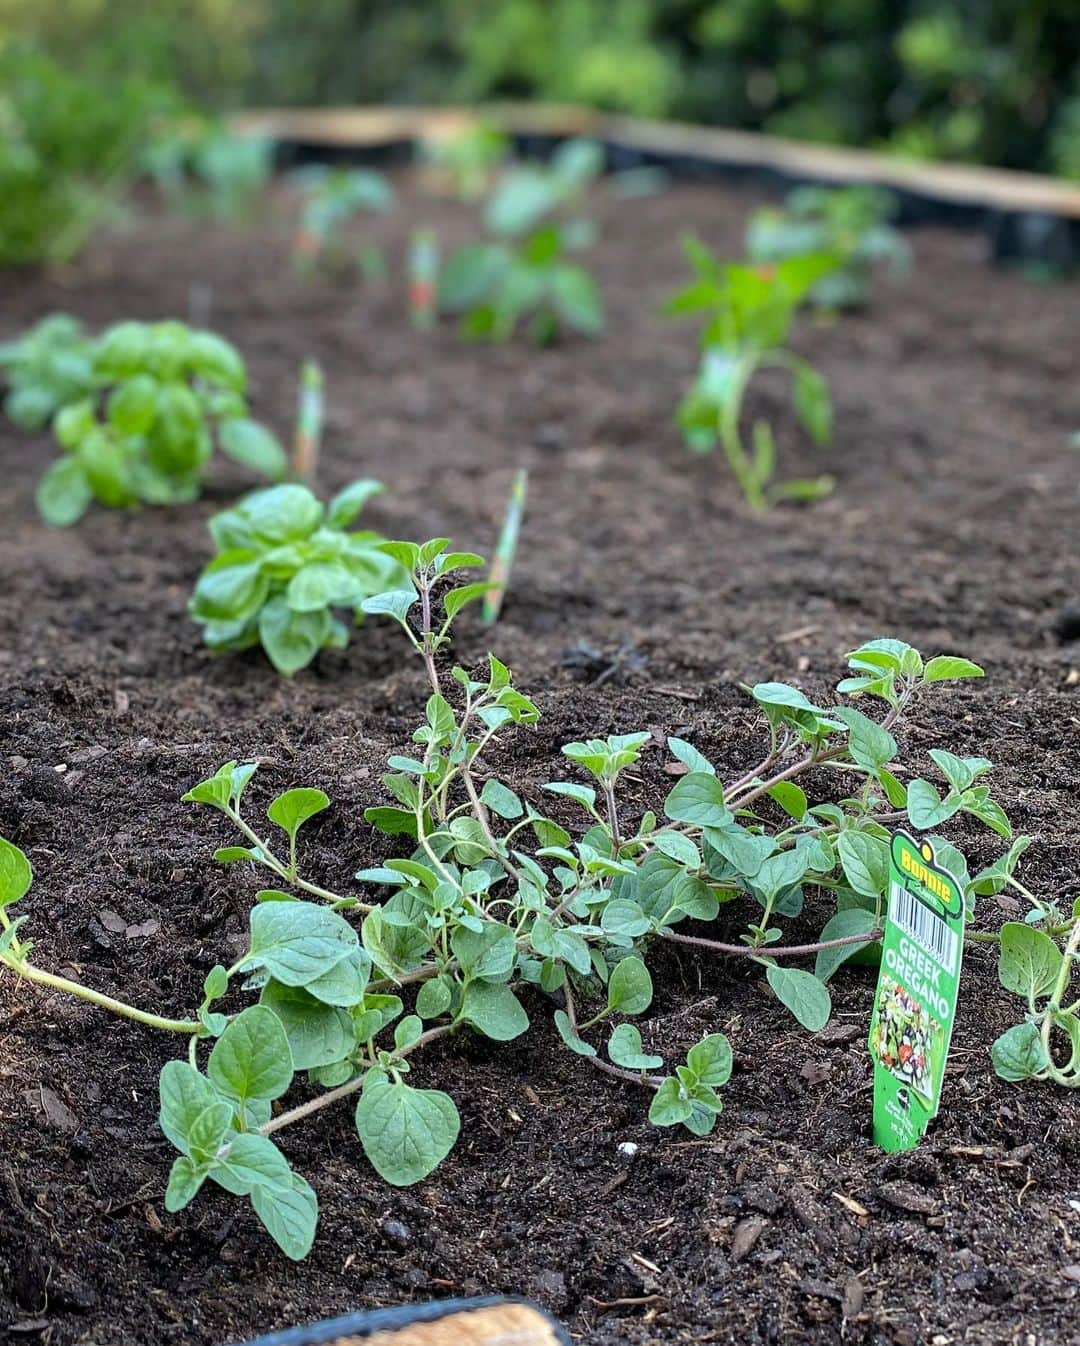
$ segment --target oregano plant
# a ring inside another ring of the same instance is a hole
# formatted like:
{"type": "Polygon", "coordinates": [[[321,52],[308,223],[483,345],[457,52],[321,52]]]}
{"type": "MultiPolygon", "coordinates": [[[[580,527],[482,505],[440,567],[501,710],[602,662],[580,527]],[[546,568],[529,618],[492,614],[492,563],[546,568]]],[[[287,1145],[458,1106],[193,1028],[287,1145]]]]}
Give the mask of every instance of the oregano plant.
{"type": "MultiPolygon", "coordinates": [[[[320,789],[297,786],[273,797],[261,822],[249,802],[256,764],[229,762],[183,797],[220,813],[235,837],[215,853],[219,862],[260,877],[240,957],[212,966],[189,1016],[180,1020],[138,1009],[40,967],[13,909],[31,884],[27,858],[8,842],[0,850],[0,967],[184,1039],[188,1049],[161,1072],[160,1122],[176,1153],[165,1199],[171,1211],[188,1206],[208,1182],[246,1200],[285,1254],[300,1258],[311,1246],[317,1215],[316,1191],[288,1164],[274,1137],[327,1107],[348,1103],[361,1150],[382,1180],[399,1187],[423,1180],[453,1148],[462,1126],[454,1098],[423,1083],[423,1053],[462,1033],[504,1043],[529,1031],[533,1017],[544,1018],[582,1063],[648,1093],[651,1122],[705,1136],[717,1126],[733,1053],[725,1034],[712,1031],[671,1061],[640,1025],[653,1000],[652,951],[665,941],[756,964],[770,993],[812,1032],[830,1018],[829,980],[849,957],[874,958],[886,898],[889,829],[935,827],[910,806],[926,784],[896,738],[910,705],[942,683],[983,675],[978,665],[952,655],[928,660],[899,640],[873,639],[851,653],[838,704],[818,704],[790,683],[762,682],[745,690],[762,714],[762,759],[744,771],[726,772],[690,741],[669,737],[666,748],[681,773],[656,808],[640,812],[623,800],[621,784],[654,740],[649,732],[614,733],[564,745],[565,772],[526,799],[490,768],[492,746],[538,723],[540,711],[494,655],[480,674],[446,662],[453,621],[487,586],[458,579],[481,559],[436,540],[377,544],[403,576],[397,587],[362,600],[363,611],[393,619],[426,671],[429,693],[410,745],[388,759],[384,800],[366,809],[365,820],[388,839],[384,858],[337,891],[311,880],[302,867],[302,829],[331,804],[320,789]],[[809,943],[784,940],[785,922],[803,916],[808,894],[823,927],[809,943]]],[[[938,798],[1010,834],[1006,816],[982,793],[983,759],[938,758],[938,798]]],[[[974,899],[1010,877],[1023,842],[972,880],[958,850],[938,838],[934,848],[974,899]]],[[[1068,957],[1076,950],[1076,916],[1068,925],[1068,957]]]]}
{"type": "Polygon", "coordinates": [[[976,892],[990,894],[1009,888],[1027,900],[1030,906],[1023,921],[1007,922],[1000,931],[999,979],[1003,988],[1018,997],[1024,1006],[1024,1020],[1001,1035],[990,1050],[997,1074],[1007,1081],[1042,1080],[1073,1088],[1080,1088],[1080,995],[1073,981],[1080,961],[1080,896],[1065,906],[1040,899],[1015,877],[1016,864],[1031,838],[1018,837],[1006,855],[978,875],[976,892]]]}

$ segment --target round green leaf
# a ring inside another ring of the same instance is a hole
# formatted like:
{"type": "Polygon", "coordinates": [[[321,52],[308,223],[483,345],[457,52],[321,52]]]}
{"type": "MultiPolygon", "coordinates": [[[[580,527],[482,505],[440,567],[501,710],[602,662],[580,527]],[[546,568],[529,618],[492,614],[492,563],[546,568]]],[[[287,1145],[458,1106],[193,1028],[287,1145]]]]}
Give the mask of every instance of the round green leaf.
{"type": "Polygon", "coordinates": [[[395,1186],[407,1186],[422,1180],[447,1156],[456,1141],[460,1130],[460,1120],[454,1101],[442,1091],[416,1089],[403,1083],[390,1083],[383,1077],[367,1084],[356,1108],[356,1125],[365,1154],[381,1178],[395,1186]]]}
{"type": "MultiPolygon", "coordinates": [[[[281,1096],[289,1087],[293,1074],[293,1062],[289,1043],[282,1022],[274,1011],[263,1005],[252,1005],[230,1022],[211,1052],[207,1069],[209,1080],[220,1092],[245,1104],[249,1099],[272,1100],[281,1096]]],[[[272,911],[278,904],[270,904],[255,911],[272,911]]]]}

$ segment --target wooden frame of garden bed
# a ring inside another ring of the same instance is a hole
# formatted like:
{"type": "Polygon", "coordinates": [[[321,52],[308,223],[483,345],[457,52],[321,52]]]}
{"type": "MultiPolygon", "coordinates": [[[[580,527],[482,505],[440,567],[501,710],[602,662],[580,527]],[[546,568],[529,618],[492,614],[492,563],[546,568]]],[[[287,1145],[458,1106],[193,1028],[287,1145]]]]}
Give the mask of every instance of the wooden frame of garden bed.
{"type": "Polygon", "coordinates": [[[750,132],[616,116],[574,105],[491,104],[477,109],[424,107],[354,107],[256,110],[236,115],[233,124],[242,133],[266,135],[293,157],[358,157],[393,161],[411,155],[415,143],[447,137],[485,120],[502,125],[525,152],[542,153],[569,136],[587,135],[604,142],[612,168],[658,166],[683,179],[758,180],[781,188],[809,181],[828,184],[874,183],[893,190],[901,202],[901,223],[938,222],[985,231],[996,259],[1041,263],[1064,269],[1080,264],[1080,185],[1023,172],[956,164],[914,162],[869,151],[817,145],[750,132]]]}

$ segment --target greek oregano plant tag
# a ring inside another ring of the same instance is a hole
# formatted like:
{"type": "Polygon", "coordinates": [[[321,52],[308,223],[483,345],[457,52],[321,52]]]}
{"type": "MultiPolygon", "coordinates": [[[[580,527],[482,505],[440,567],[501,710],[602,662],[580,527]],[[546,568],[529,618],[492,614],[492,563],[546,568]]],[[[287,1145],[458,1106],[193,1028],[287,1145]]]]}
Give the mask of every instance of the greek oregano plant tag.
{"type": "Polygon", "coordinates": [[[955,878],[937,863],[933,845],[926,839],[920,843],[901,830],[891,840],[888,897],[881,964],[868,1045],[874,1064],[873,1136],[876,1143],[888,1152],[915,1147],[938,1108],[957,1001],[965,916],[964,896],[955,878]]]}

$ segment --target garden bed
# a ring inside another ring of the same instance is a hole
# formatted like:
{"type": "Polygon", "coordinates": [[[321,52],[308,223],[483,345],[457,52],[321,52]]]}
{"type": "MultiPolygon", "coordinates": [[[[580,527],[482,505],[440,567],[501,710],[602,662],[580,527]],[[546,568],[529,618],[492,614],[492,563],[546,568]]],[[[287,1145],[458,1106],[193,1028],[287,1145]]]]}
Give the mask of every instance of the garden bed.
{"type": "MultiPolygon", "coordinates": [[[[456,657],[471,665],[492,645],[544,712],[538,732],[519,731],[493,760],[509,785],[537,801],[564,741],[656,727],[626,806],[655,808],[670,785],[661,735],[677,733],[735,772],[756,761],[757,718],[737,684],[778,677],[826,699],[858,642],[884,633],[981,662],[988,676],[917,705],[904,735],[916,759],[931,745],[993,757],[995,788],[1018,830],[1036,837],[1022,872],[1033,890],[1063,897],[1077,880],[1078,648],[1057,643],[1054,619],[1080,596],[1076,533],[1080,478],[1066,438],[1080,423],[1075,384],[1076,292],[989,270],[976,237],[927,229],[914,236],[915,272],[863,314],[799,328],[797,344],[831,380],[837,410],[835,444],[815,451],[793,422],[783,385],[757,384],[750,402],[773,419],[785,474],[834,474],[836,495],[816,506],[751,516],[718,458],[687,455],[670,418],[694,359],[692,327],[659,319],[658,302],[686,278],[678,234],[695,229],[722,255],[738,255],[752,194],[680,186],[652,199],[600,203],[596,266],[609,315],[606,335],[545,350],[468,345],[448,323],[429,335],[410,329],[399,288],[342,288],[292,277],[287,222],[272,215],[254,236],[161,218],[133,224],[63,275],[5,275],[4,337],[60,308],[100,325],[122,317],[186,317],[192,298],[247,356],[257,415],[283,430],[292,423],[299,362],[320,360],[329,390],[323,486],[374,475],[389,486],[369,516],[388,536],[445,536],[488,552],[515,468],[531,472],[527,524],[503,619],[492,634],[464,618],[456,657]]],[[[176,1217],[161,1205],[170,1152],[155,1123],[157,1075],[173,1044],[75,1003],[0,977],[0,1323],[47,1343],[221,1343],[292,1322],[412,1299],[501,1291],[534,1295],[589,1343],[828,1341],[918,1343],[970,1333],[987,1342],[1064,1338],[1078,1303],[1080,1114],[1074,1095],[998,1081],[986,1049],[1016,1017],[989,948],[969,950],[942,1114],[917,1151],[888,1157],[870,1143],[870,1064],[865,1047],[873,974],[850,968],[833,981],[834,1022],[811,1037],[762,988],[759,970],[665,949],[648,1027],[652,1047],[676,1054],[711,1030],[731,1037],[737,1064],[717,1131],[705,1140],[649,1127],[646,1095],[596,1073],[562,1046],[538,995],[529,1036],[505,1045],[463,1038],[433,1048],[416,1073],[458,1099],[463,1135],[448,1161],[416,1189],[389,1189],[363,1160],[346,1105],[282,1144],[319,1192],[322,1221],[311,1258],[296,1266],[279,1257],[246,1208],[208,1191],[176,1217]]],[[[28,851],[38,879],[28,899],[41,962],[136,1002],[186,1012],[224,945],[240,953],[255,879],[213,865],[212,849],[234,840],[217,816],[179,803],[181,793],[227,758],[260,759],[253,801],[296,783],[324,787],[335,804],[305,831],[313,878],[339,887],[387,853],[362,811],[383,799],[380,770],[408,741],[426,692],[396,633],[380,622],[288,683],[258,653],[211,658],[184,606],[209,549],[204,520],[248,483],[224,469],[201,504],[173,512],[91,513],[75,530],[46,532],[31,500],[49,445],[3,426],[0,832],[28,851]]],[[[407,195],[401,211],[365,227],[400,259],[408,224],[437,222],[446,241],[470,236],[472,213],[407,195]]],[[[1002,849],[974,820],[946,829],[975,866],[1002,849]]],[[[986,923],[1012,915],[1004,900],[984,900],[986,923]]],[[[790,933],[817,935],[812,913],[790,933]]]]}

